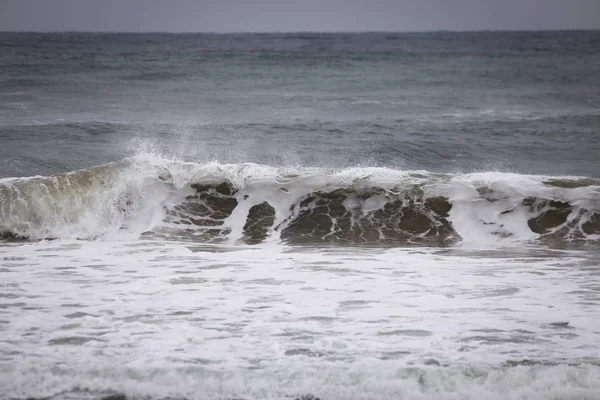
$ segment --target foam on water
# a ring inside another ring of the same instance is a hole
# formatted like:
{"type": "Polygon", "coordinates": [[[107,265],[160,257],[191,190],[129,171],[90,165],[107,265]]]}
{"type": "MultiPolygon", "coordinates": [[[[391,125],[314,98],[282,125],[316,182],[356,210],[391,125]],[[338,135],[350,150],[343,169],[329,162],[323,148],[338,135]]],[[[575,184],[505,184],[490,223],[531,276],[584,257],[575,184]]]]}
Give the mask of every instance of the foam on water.
{"type": "Polygon", "coordinates": [[[474,252],[457,249],[411,249],[307,248],[287,247],[265,243],[255,246],[194,245],[169,241],[57,241],[7,244],[0,246],[2,283],[0,287],[0,386],[4,398],[97,399],[113,394],[123,394],[132,399],[292,399],[309,394],[324,399],[558,399],[594,399],[600,389],[600,341],[598,335],[598,260],[589,252],[514,249],[510,252],[474,252]]]}
{"type": "MultiPolygon", "coordinates": [[[[341,400],[356,399],[385,399],[396,398],[422,400],[434,398],[442,400],[477,399],[503,400],[507,399],[522,400],[554,399],[569,400],[595,400],[600,389],[600,368],[589,365],[576,367],[564,365],[554,366],[526,366],[495,368],[481,366],[462,369],[449,367],[425,366],[404,368],[398,367],[392,362],[383,362],[376,360],[366,360],[342,366],[325,362],[306,364],[296,361],[278,364],[276,369],[257,372],[243,372],[234,370],[224,373],[207,373],[200,367],[168,368],[148,367],[142,372],[120,367],[86,368],[85,363],[77,366],[78,375],[73,376],[73,370],[55,368],[55,375],[45,376],[34,370],[23,371],[19,379],[36,380],[43,379],[48,387],[35,391],[28,389],[12,393],[14,398],[25,398],[26,394],[39,393],[41,398],[56,400],[69,399],[103,399],[116,394],[132,399],[298,399],[304,400],[323,399],[341,400]]],[[[25,381],[22,386],[30,386],[25,381]]]]}

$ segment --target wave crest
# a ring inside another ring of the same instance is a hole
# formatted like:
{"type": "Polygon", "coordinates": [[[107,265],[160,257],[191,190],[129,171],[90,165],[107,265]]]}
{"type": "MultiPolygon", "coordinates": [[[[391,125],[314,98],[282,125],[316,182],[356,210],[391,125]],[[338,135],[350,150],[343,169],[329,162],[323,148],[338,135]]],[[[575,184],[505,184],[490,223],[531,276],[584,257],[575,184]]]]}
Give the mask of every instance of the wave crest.
{"type": "Polygon", "coordinates": [[[356,168],[341,170],[310,168],[281,169],[253,164],[186,163],[145,155],[58,176],[0,180],[0,232],[5,235],[31,239],[73,237],[86,239],[110,235],[128,235],[208,242],[238,242],[253,244],[269,241],[282,241],[293,244],[314,243],[399,245],[404,244],[448,245],[460,242],[496,243],[540,241],[555,245],[582,242],[598,242],[600,238],[600,180],[590,178],[533,176],[492,172],[469,174],[437,174],[421,171],[400,171],[381,168],[356,168]]]}

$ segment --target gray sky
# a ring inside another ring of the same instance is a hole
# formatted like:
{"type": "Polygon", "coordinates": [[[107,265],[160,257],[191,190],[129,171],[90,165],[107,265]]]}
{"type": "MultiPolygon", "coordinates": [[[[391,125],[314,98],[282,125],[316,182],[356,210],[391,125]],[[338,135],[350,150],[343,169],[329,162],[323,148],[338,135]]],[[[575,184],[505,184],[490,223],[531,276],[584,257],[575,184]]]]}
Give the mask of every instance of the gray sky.
{"type": "Polygon", "coordinates": [[[340,31],[412,31],[433,30],[600,29],[600,0],[294,0],[163,0],[0,0],[0,31],[22,30],[35,31],[131,31],[207,32],[340,31]]]}

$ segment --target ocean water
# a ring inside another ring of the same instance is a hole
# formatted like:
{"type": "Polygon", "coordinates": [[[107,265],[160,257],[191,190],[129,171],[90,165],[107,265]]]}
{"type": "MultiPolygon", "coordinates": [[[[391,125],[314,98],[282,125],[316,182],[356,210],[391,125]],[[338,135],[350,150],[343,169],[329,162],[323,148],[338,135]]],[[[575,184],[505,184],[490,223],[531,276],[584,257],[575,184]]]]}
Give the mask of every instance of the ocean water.
{"type": "Polygon", "coordinates": [[[290,400],[417,399],[600,399],[600,31],[567,32],[195,34],[0,33],[0,399],[290,400]]]}

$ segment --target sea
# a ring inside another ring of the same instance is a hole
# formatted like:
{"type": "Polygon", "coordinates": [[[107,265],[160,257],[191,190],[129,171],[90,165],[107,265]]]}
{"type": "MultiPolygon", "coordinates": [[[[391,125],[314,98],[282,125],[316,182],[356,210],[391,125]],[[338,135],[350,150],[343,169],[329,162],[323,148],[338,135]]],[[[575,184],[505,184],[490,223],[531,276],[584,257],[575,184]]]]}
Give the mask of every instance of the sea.
{"type": "Polygon", "coordinates": [[[232,34],[0,33],[0,400],[427,400],[600,400],[600,31],[555,31],[549,32],[311,33],[232,34]]]}

